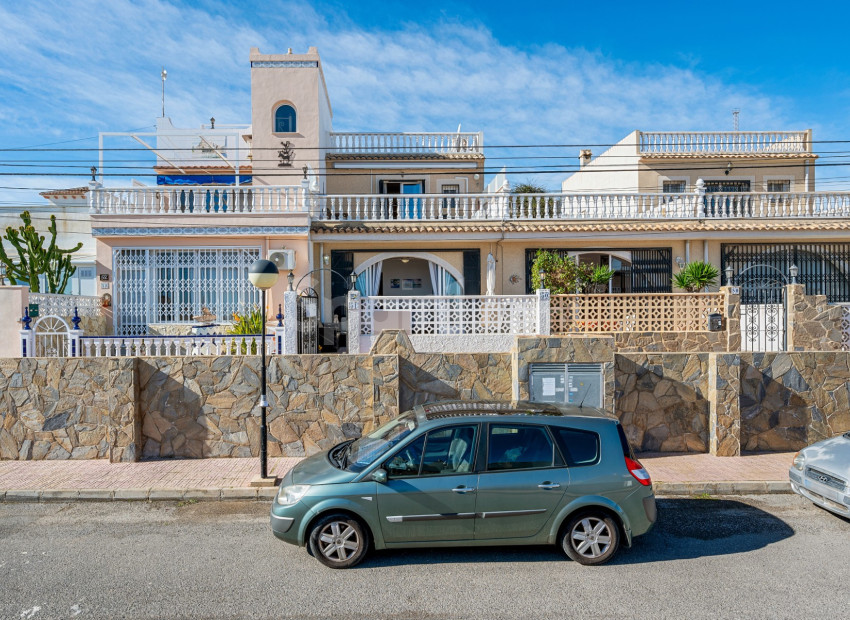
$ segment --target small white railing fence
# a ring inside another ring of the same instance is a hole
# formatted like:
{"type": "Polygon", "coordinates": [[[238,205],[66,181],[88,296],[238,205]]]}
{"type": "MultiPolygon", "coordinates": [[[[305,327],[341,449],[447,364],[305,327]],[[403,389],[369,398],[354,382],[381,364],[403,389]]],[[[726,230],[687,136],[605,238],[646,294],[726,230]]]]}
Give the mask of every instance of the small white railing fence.
{"type": "Polygon", "coordinates": [[[143,187],[96,189],[89,192],[90,212],[97,214],[147,214],[233,216],[249,213],[294,213],[307,211],[307,190],[299,186],[153,186],[143,187]]]}
{"type": "Polygon", "coordinates": [[[62,317],[72,317],[76,310],[79,317],[94,317],[101,316],[102,310],[102,299],[97,296],[86,296],[38,293],[30,292],[28,303],[38,305],[40,315],[54,315],[62,317]]]}
{"type": "Polygon", "coordinates": [[[421,297],[366,297],[361,300],[361,335],[376,335],[384,328],[401,328],[414,335],[461,334],[536,334],[538,326],[538,298],[534,296],[425,296],[421,297]]]}
{"type": "Polygon", "coordinates": [[[638,150],[642,154],[739,154],[778,153],[793,154],[811,152],[811,137],[809,131],[779,131],[757,132],[732,132],[639,132],[638,150]]]}
{"type": "Polygon", "coordinates": [[[427,132],[407,133],[403,132],[389,133],[337,132],[330,134],[331,140],[330,154],[421,154],[483,153],[483,134],[479,132],[427,132]]]}
{"type": "Polygon", "coordinates": [[[689,332],[708,331],[708,315],[716,313],[723,314],[726,303],[726,294],[716,293],[606,294],[552,295],[550,301],[550,326],[552,334],[642,332],[689,332]]]}
{"type": "MultiPolygon", "coordinates": [[[[261,337],[258,335],[210,335],[208,336],[187,336],[115,337],[83,336],[80,340],[80,357],[140,357],[260,355],[261,337]]],[[[275,334],[266,337],[267,353],[277,353],[275,334]]]]}

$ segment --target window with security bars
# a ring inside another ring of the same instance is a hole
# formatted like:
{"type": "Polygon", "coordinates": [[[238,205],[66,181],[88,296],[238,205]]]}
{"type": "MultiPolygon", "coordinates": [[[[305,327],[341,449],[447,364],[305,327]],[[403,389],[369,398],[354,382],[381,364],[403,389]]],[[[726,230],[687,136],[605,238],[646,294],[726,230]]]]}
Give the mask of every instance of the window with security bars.
{"type": "Polygon", "coordinates": [[[829,303],[850,303],[850,243],[813,243],[809,244],[721,244],[721,284],[726,285],[742,286],[742,304],[749,303],[747,283],[762,278],[775,278],[782,282],[791,281],[790,268],[794,264],[798,269],[797,282],[804,285],[807,294],[825,295],[829,303]],[[734,275],[731,283],[727,282],[725,271],[727,267],[731,267],[734,275]]]}
{"type": "Polygon", "coordinates": [[[148,333],[148,325],[154,323],[189,323],[206,308],[221,321],[230,321],[235,312],[243,313],[259,302],[259,293],[248,279],[248,267],[261,256],[258,248],[171,249],[122,248],[114,251],[116,334],[121,335],[143,335],[148,333]]]}
{"type": "Polygon", "coordinates": [[[686,193],[686,181],[682,180],[678,181],[664,181],[662,187],[662,193],[686,193]]]}
{"type": "Polygon", "coordinates": [[[791,192],[791,180],[776,180],[774,181],[767,181],[767,192],[773,193],[780,192],[791,192]]]}

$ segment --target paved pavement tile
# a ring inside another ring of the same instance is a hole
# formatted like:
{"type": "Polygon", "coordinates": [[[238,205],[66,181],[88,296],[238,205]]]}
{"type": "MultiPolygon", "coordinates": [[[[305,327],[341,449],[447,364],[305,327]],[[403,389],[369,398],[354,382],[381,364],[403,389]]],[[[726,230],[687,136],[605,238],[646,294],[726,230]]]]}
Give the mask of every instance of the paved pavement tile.
{"type": "MultiPolygon", "coordinates": [[[[71,461],[0,461],[0,498],[8,501],[54,501],[73,497],[83,500],[133,499],[137,500],[160,499],[178,500],[193,499],[249,499],[272,497],[276,489],[257,489],[250,486],[251,480],[258,475],[259,459],[221,459],[183,459],[143,461],[138,463],[111,463],[101,460],[71,461]]],[[[746,455],[739,457],[715,457],[708,454],[674,454],[645,453],[639,456],[660,492],[683,494],[729,492],[788,492],[787,471],[792,458],[792,453],[767,453],[746,455]]],[[[269,472],[280,477],[299,462],[299,458],[271,458],[269,462],[269,472]]]]}

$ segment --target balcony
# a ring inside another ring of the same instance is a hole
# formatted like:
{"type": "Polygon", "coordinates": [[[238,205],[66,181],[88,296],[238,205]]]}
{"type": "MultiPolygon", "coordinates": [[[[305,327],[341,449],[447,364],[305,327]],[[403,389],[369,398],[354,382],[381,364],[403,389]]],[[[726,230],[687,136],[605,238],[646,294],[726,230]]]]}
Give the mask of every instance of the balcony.
{"type": "Polygon", "coordinates": [[[748,193],[743,192],[721,193],[576,194],[572,193],[521,194],[491,193],[467,194],[410,194],[400,195],[372,194],[332,195],[312,194],[300,186],[216,186],[160,187],[94,189],[90,193],[90,212],[95,215],[118,215],[161,216],[165,218],[200,217],[214,221],[254,215],[309,215],[313,221],[330,223],[361,222],[471,222],[516,220],[527,221],[648,220],[726,219],[850,218],[850,192],[748,193]]]}
{"type": "Polygon", "coordinates": [[[483,132],[411,133],[352,133],[337,132],[330,134],[331,142],[330,156],[363,155],[390,156],[405,155],[437,155],[441,156],[464,155],[483,155],[483,132]]]}
{"type": "Polygon", "coordinates": [[[638,151],[640,155],[649,156],[722,155],[756,155],[760,154],[773,155],[788,155],[811,154],[811,131],[744,132],[638,132],[638,151]]]}
{"type": "Polygon", "coordinates": [[[311,214],[314,221],[331,222],[493,221],[520,220],[528,221],[617,220],[649,219],[654,220],[785,218],[825,218],[850,217],[850,193],[695,193],[680,194],[570,194],[560,193],[538,194],[465,194],[443,195],[428,194],[396,196],[380,195],[353,195],[311,196],[311,214]]]}
{"type": "Polygon", "coordinates": [[[183,216],[199,216],[224,217],[251,214],[305,213],[304,189],[300,186],[154,186],[146,187],[96,189],[89,192],[91,214],[125,214],[183,216]]]}

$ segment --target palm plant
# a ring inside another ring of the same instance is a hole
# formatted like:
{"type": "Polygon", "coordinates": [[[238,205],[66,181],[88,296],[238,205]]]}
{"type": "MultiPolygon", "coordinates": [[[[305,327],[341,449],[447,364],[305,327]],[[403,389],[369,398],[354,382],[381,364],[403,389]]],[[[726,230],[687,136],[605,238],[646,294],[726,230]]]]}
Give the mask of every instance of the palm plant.
{"type": "MultiPolygon", "coordinates": [[[[265,317],[263,312],[258,306],[254,306],[251,310],[241,314],[237,312],[233,313],[234,324],[228,328],[227,333],[231,335],[257,335],[261,333],[265,317]]],[[[255,339],[251,344],[251,353],[255,355],[257,348],[257,344],[255,339]]],[[[246,354],[248,349],[244,340],[241,346],[241,353],[246,354]]],[[[235,345],[231,349],[231,354],[236,354],[235,345]]]]}
{"type": "Polygon", "coordinates": [[[688,264],[678,273],[673,276],[672,281],[673,285],[688,292],[699,292],[710,286],[716,285],[719,274],[719,270],[711,264],[703,261],[695,261],[688,264]]]}

